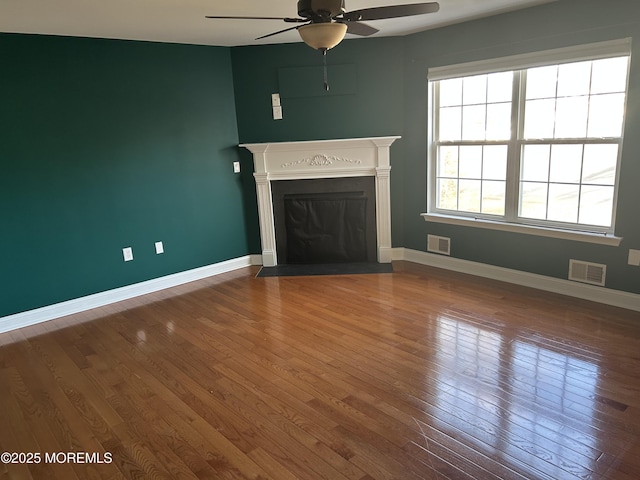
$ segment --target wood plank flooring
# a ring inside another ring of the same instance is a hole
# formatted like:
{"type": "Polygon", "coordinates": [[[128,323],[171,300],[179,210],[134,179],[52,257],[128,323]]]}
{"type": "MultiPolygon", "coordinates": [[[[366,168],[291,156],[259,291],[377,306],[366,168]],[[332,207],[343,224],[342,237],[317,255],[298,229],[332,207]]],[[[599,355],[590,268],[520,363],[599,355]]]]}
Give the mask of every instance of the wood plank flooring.
{"type": "Polygon", "coordinates": [[[542,292],[398,261],[393,274],[264,278],[254,278],[258,268],[249,268],[17,331],[0,335],[0,452],[32,453],[32,464],[15,455],[16,463],[0,463],[0,479],[325,479],[329,480],[416,479],[512,479],[516,480],[607,479],[634,480],[640,478],[640,314],[542,292]]]}

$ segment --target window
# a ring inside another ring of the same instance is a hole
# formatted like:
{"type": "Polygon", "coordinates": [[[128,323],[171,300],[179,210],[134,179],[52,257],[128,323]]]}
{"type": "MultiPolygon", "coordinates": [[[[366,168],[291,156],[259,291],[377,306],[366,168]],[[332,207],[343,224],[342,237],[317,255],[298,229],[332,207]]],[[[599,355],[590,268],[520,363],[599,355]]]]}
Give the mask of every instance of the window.
{"type": "Polygon", "coordinates": [[[430,69],[429,80],[431,98],[430,199],[429,212],[535,226],[613,234],[619,159],[621,153],[630,52],[630,41],[624,40],[487,61],[430,69]]]}

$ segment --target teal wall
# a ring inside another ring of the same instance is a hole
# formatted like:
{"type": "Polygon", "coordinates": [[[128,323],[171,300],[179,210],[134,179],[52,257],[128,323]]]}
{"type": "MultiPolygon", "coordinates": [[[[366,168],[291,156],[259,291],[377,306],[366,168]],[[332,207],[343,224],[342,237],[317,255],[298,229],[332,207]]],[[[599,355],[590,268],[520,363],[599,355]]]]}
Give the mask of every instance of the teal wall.
{"type": "Polygon", "coordinates": [[[261,251],[251,154],[237,147],[237,143],[403,135],[392,147],[392,245],[425,251],[427,233],[452,237],[452,257],[566,279],[569,257],[608,264],[607,287],[640,294],[640,269],[627,265],[628,248],[640,249],[639,193],[640,171],[640,62],[633,56],[616,231],[624,239],[620,248],[426,222],[419,216],[426,208],[427,69],[431,67],[631,36],[636,47],[640,38],[640,3],[635,0],[564,0],[546,5],[399,38],[348,39],[328,53],[331,92],[322,92],[322,57],[302,44],[228,48],[26,35],[0,34],[0,279],[0,317],[261,251]],[[271,116],[271,93],[281,92],[285,119],[275,122],[271,116]],[[121,250],[128,245],[134,248],[135,261],[123,263],[121,250]],[[164,241],[166,254],[155,256],[154,241],[164,241]],[[241,160],[244,173],[234,176],[231,162],[241,160]]]}
{"type": "Polygon", "coordinates": [[[232,162],[239,158],[230,51],[226,48],[25,35],[0,34],[0,285],[0,317],[249,254],[249,230],[255,221],[256,206],[246,202],[243,185],[252,174],[233,175],[232,162]],[[122,247],[133,246],[134,262],[123,262],[122,247]],[[166,254],[156,256],[153,242],[163,240],[166,254]]]}
{"type": "Polygon", "coordinates": [[[371,38],[345,41],[327,54],[330,89],[328,93],[323,91],[322,56],[302,43],[249,47],[232,48],[232,55],[239,133],[241,142],[289,141],[393,135],[403,128],[403,71],[404,67],[402,38],[371,38]],[[282,92],[280,78],[295,74],[296,70],[300,71],[299,90],[282,92]],[[271,93],[281,93],[284,118],[275,122],[272,117],[271,93]],[[355,73],[355,89],[351,90],[352,77],[333,73],[330,69],[340,67],[355,73]],[[310,67],[317,67],[317,77],[307,74],[310,67]]]}
{"type": "MultiPolygon", "coordinates": [[[[427,70],[432,67],[632,36],[636,47],[640,39],[640,3],[635,0],[565,0],[511,13],[424,32],[401,38],[347,39],[329,53],[329,63],[336,65],[353,64],[357,74],[357,88],[354,94],[318,96],[316,92],[283,99],[284,121],[274,121],[271,117],[270,95],[282,87],[278,71],[321,64],[321,57],[302,44],[235,48],[232,52],[239,134],[243,142],[302,140],[402,134],[403,139],[392,146],[392,234],[394,246],[426,251],[426,234],[443,235],[452,238],[452,257],[554,277],[567,279],[569,258],[608,264],[607,287],[640,294],[640,268],[627,265],[628,248],[640,249],[640,222],[638,218],[640,171],[640,107],[640,63],[633,57],[617,216],[616,233],[625,238],[620,248],[534,236],[425,222],[420,216],[427,204],[427,70]]],[[[300,74],[300,82],[308,82],[308,76],[300,74]]]]}

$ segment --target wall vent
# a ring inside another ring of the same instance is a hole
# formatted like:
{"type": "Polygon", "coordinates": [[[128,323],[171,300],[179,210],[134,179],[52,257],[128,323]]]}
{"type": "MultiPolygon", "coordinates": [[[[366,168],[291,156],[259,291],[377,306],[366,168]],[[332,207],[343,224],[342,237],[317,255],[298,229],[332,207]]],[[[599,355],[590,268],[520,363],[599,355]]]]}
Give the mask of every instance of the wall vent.
{"type": "Polygon", "coordinates": [[[450,255],[450,238],[431,235],[428,235],[427,250],[429,252],[447,255],[450,255]]]}
{"type": "Polygon", "coordinates": [[[586,262],[571,259],[569,265],[569,280],[592,284],[601,286],[605,286],[606,269],[606,265],[586,262]]]}

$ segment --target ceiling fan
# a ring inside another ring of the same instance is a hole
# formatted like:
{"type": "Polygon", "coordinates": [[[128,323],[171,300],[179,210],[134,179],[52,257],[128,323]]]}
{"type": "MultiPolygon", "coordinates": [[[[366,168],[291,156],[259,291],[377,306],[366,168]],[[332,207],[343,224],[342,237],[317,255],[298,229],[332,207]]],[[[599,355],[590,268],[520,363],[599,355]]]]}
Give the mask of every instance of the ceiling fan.
{"type": "Polygon", "coordinates": [[[205,16],[209,19],[245,19],[268,20],[281,20],[287,23],[293,23],[300,24],[256,38],[258,40],[296,29],[306,44],[322,53],[325,58],[325,90],[329,89],[326,77],[326,52],[340,43],[344,37],[348,33],[360,36],[371,36],[380,30],[362,22],[404,17],[433,13],[439,11],[439,4],[435,2],[385,6],[368,8],[346,12],[345,0],[297,0],[298,17],[256,17],[234,16],[205,16]]]}
{"type": "Polygon", "coordinates": [[[305,43],[315,49],[325,51],[332,48],[342,41],[346,33],[362,36],[371,36],[380,30],[361,22],[420,15],[437,12],[440,5],[436,2],[384,6],[368,8],[347,12],[344,0],[298,0],[297,5],[299,18],[226,16],[206,16],[210,19],[245,19],[268,20],[281,20],[287,23],[297,23],[301,24],[259,37],[256,40],[265,38],[296,29],[305,43]]]}

